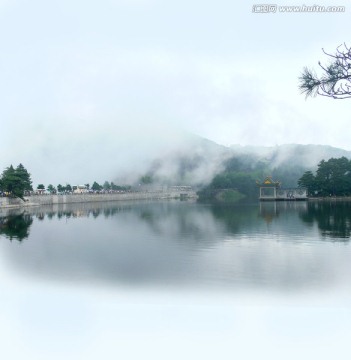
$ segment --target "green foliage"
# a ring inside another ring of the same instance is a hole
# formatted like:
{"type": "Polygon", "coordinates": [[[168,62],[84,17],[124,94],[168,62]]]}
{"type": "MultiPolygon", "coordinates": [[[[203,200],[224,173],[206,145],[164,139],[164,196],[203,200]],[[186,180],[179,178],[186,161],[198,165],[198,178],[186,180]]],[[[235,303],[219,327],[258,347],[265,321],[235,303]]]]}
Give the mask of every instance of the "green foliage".
{"type": "Polygon", "coordinates": [[[149,175],[144,175],[146,176],[142,176],[140,179],[140,182],[145,185],[150,184],[154,181],[153,180],[151,176],[149,175]]]}
{"type": "Polygon", "coordinates": [[[237,201],[245,197],[249,199],[258,197],[258,189],[256,183],[256,179],[265,177],[268,172],[267,164],[262,161],[257,161],[255,155],[248,154],[237,157],[232,157],[224,162],[225,170],[214,176],[210,184],[198,192],[200,201],[203,200],[211,200],[223,202],[230,202],[237,201]]]}
{"type": "Polygon", "coordinates": [[[45,188],[44,184],[39,184],[37,187],[38,190],[45,190],[45,188]]]}
{"type": "Polygon", "coordinates": [[[306,171],[301,177],[298,181],[298,185],[299,187],[303,187],[308,189],[308,194],[311,195],[315,194],[315,191],[317,191],[316,180],[316,179],[314,175],[311,171],[306,171]]]}
{"type": "Polygon", "coordinates": [[[65,191],[65,188],[60,184],[58,184],[57,186],[57,190],[60,194],[61,193],[65,191]]]}
{"type": "Polygon", "coordinates": [[[245,194],[249,194],[253,188],[256,188],[256,184],[254,180],[250,174],[241,172],[226,172],[215,176],[211,183],[211,187],[215,189],[236,189],[245,194]]]}
{"type": "Polygon", "coordinates": [[[111,188],[111,186],[109,182],[107,181],[105,181],[103,185],[103,189],[106,190],[110,190],[111,188]]]}
{"type": "Polygon", "coordinates": [[[11,215],[4,218],[0,218],[0,234],[5,236],[11,240],[15,239],[21,241],[29,236],[29,229],[33,221],[32,216],[25,214],[19,215],[11,215]]]}
{"type": "Polygon", "coordinates": [[[131,186],[127,185],[121,186],[122,185],[117,185],[112,182],[111,183],[111,189],[115,191],[126,191],[131,189],[131,186]]]}
{"type": "Polygon", "coordinates": [[[52,195],[52,193],[56,193],[56,191],[55,187],[51,184],[49,184],[47,189],[52,195]]]}
{"type": "Polygon", "coordinates": [[[33,190],[32,185],[32,183],[30,175],[27,170],[26,170],[22,164],[19,164],[16,169],[16,175],[21,178],[22,183],[23,185],[24,191],[31,191],[33,190]]]}
{"type": "Polygon", "coordinates": [[[254,179],[254,173],[235,172],[233,171],[228,172],[224,171],[214,177],[211,183],[206,187],[200,191],[198,193],[200,200],[206,200],[233,201],[235,197],[237,201],[241,196],[241,198],[246,197],[250,198],[257,195],[257,188],[256,183],[254,179]]]}
{"type": "Polygon", "coordinates": [[[100,186],[95,180],[91,188],[91,189],[95,191],[100,191],[102,188],[101,184],[100,186]]]}
{"type": "Polygon", "coordinates": [[[315,175],[310,171],[305,172],[298,182],[300,186],[307,187],[310,194],[311,193],[315,193],[324,196],[340,196],[351,195],[351,161],[344,157],[339,158],[332,158],[327,161],[323,160],[318,164],[318,168],[315,175]]]}
{"type": "Polygon", "coordinates": [[[29,191],[32,190],[32,182],[29,174],[22,164],[20,164],[14,169],[12,165],[4,170],[1,177],[0,182],[0,190],[4,192],[8,193],[12,196],[17,197],[23,199],[25,191],[29,191]]]}

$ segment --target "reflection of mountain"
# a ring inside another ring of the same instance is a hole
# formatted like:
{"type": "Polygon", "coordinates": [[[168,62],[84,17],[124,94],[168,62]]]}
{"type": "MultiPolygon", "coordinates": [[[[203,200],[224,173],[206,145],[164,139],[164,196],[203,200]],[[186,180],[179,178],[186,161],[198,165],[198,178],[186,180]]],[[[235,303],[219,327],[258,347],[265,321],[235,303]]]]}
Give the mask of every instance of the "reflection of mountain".
{"type": "Polygon", "coordinates": [[[28,214],[19,214],[15,215],[9,215],[5,217],[0,217],[0,235],[3,235],[11,240],[15,239],[21,241],[29,236],[29,229],[33,221],[32,216],[28,214]]]}
{"type": "Polygon", "coordinates": [[[326,239],[336,239],[345,241],[349,241],[351,233],[351,202],[326,202],[308,202],[308,211],[300,215],[303,221],[310,224],[317,223],[322,235],[326,239]]]}

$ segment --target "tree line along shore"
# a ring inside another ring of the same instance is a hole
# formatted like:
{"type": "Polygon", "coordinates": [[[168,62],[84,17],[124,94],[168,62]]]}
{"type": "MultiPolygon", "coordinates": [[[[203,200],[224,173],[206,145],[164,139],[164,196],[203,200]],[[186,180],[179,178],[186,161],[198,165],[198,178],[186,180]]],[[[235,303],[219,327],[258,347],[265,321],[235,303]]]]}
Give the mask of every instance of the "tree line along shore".
{"type": "MultiPolygon", "coordinates": [[[[4,196],[24,199],[24,196],[48,194],[53,195],[86,194],[104,194],[125,193],[139,191],[145,186],[158,186],[154,184],[151,176],[145,176],[141,178],[138,186],[125,185],[123,186],[117,185],[112,182],[105,181],[102,185],[95,181],[91,184],[73,185],[68,184],[64,185],[59,184],[56,186],[49,184],[46,188],[43,184],[39,184],[34,190],[32,183],[31,176],[27,169],[20,163],[16,168],[11,165],[4,170],[0,178],[0,196],[4,196]]],[[[265,169],[258,166],[255,168],[246,168],[236,159],[231,159],[226,165],[225,170],[220,173],[215,175],[210,183],[202,186],[198,192],[200,200],[210,200],[228,202],[234,202],[246,198],[257,199],[257,190],[256,179],[267,175],[265,169]],[[224,195],[218,190],[227,189],[224,195]],[[217,193],[221,194],[220,198],[217,193]]],[[[344,199],[351,198],[351,161],[345,157],[339,158],[332,158],[320,161],[315,172],[309,170],[300,175],[296,180],[299,187],[307,188],[309,199],[338,197],[344,199]]],[[[186,187],[182,187],[187,191],[190,190],[186,187]]],[[[159,188],[163,188],[160,184],[159,188]]]]}
{"type": "Polygon", "coordinates": [[[112,182],[105,181],[102,185],[95,181],[93,183],[91,187],[89,183],[82,185],[72,185],[68,184],[64,185],[59,184],[56,186],[49,184],[46,188],[43,184],[39,184],[34,190],[32,183],[31,175],[25,167],[20,163],[16,168],[11,165],[4,170],[0,178],[0,196],[14,197],[23,199],[25,196],[49,194],[54,195],[80,194],[81,193],[101,194],[108,193],[123,193],[132,191],[132,186],[128,185],[121,186],[117,185],[112,182]]]}

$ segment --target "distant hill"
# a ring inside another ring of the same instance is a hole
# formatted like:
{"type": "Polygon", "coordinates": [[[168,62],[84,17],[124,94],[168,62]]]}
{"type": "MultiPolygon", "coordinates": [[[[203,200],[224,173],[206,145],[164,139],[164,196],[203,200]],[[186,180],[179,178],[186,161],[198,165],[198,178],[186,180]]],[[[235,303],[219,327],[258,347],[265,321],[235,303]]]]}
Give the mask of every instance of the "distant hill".
{"type": "Polygon", "coordinates": [[[172,184],[182,184],[199,186],[208,184],[217,173],[219,173],[225,169],[224,162],[234,154],[231,149],[204,138],[191,134],[185,134],[181,141],[178,141],[172,148],[155,159],[151,162],[148,169],[144,175],[152,179],[153,183],[172,184]]]}
{"type": "Polygon", "coordinates": [[[230,147],[233,152],[233,156],[240,158],[250,155],[257,163],[266,164],[266,171],[275,178],[280,181],[284,187],[293,187],[297,186],[297,182],[304,172],[308,170],[315,171],[319,162],[324,159],[325,160],[332,158],[339,158],[344,156],[351,160],[351,151],[349,151],[325,145],[314,145],[288,144],[273,147],[243,146],[236,145],[230,147]]]}
{"type": "Polygon", "coordinates": [[[271,175],[278,180],[286,187],[297,186],[297,181],[306,170],[316,170],[319,162],[323,159],[338,158],[344,156],[351,159],[351,151],[324,145],[312,145],[290,144],[271,147],[234,145],[229,147],[223,146],[204,138],[191,134],[186,134],[182,141],[177,143],[176,147],[166,153],[162,154],[151,163],[145,175],[151,177],[154,183],[181,184],[200,186],[209,185],[215,176],[224,172],[233,172],[237,171],[249,173],[253,176],[260,176],[271,175]]]}

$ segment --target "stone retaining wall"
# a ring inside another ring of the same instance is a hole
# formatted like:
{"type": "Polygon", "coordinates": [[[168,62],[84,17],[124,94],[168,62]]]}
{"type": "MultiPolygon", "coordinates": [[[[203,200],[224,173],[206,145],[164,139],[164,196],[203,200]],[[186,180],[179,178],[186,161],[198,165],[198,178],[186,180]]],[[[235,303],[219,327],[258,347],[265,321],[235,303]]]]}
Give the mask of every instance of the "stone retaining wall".
{"type": "Polygon", "coordinates": [[[89,194],[55,195],[36,195],[28,197],[25,197],[25,202],[20,199],[4,197],[0,197],[0,207],[21,207],[26,206],[47,205],[60,204],[77,203],[96,202],[119,201],[135,200],[158,199],[171,199],[184,197],[191,198],[196,198],[197,196],[194,191],[183,192],[177,191],[155,191],[153,192],[135,192],[125,193],[103,194],[89,194]]]}

